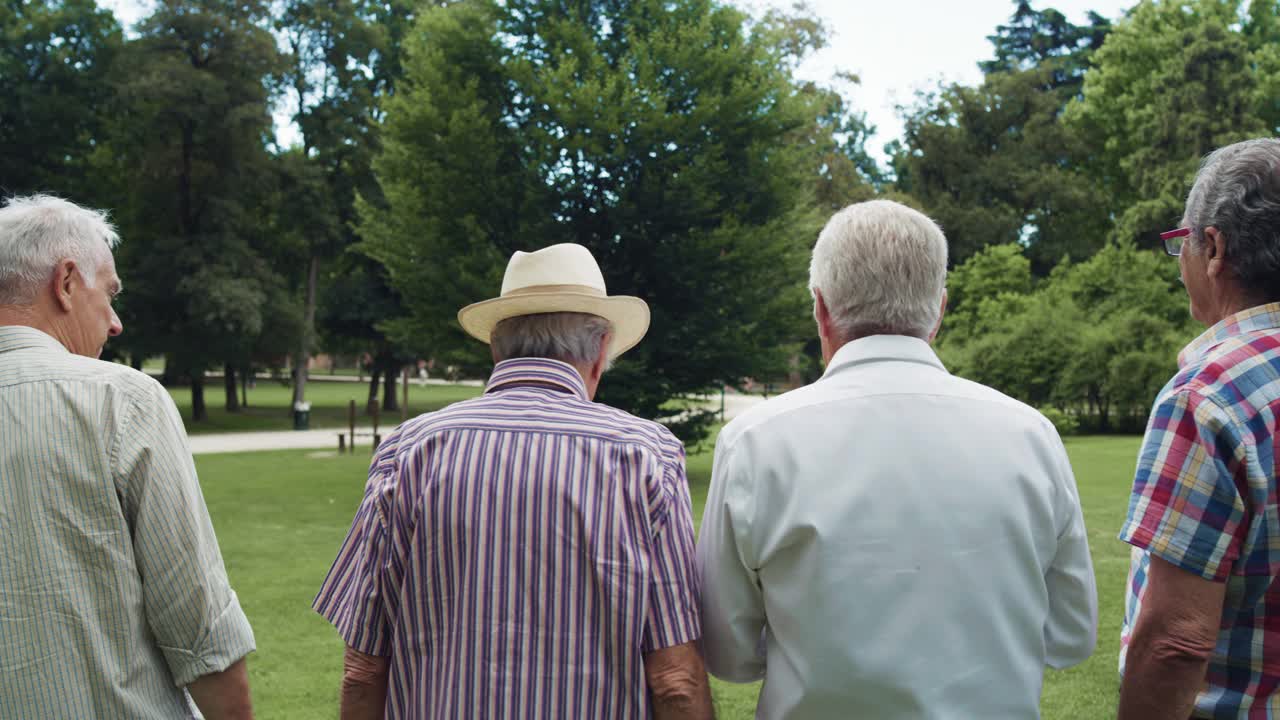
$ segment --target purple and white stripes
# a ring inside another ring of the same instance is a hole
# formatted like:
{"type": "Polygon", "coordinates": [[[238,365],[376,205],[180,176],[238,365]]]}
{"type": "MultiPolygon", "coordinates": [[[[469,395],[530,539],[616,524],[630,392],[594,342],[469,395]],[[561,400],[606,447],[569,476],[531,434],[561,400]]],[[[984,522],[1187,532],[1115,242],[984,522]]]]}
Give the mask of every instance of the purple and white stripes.
{"type": "Polygon", "coordinates": [[[355,650],[391,658],[388,718],[648,718],[649,714],[642,653],[696,640],[700,634],[693,570],[694,533],[682,445],[662,426],[589,401],[581,379],[572,366],[552,360],[518,359],[497,364],[485,395],[409,421],[383,443],[372,465],[365,495],[348,536],[314,604],[355,650]]]}

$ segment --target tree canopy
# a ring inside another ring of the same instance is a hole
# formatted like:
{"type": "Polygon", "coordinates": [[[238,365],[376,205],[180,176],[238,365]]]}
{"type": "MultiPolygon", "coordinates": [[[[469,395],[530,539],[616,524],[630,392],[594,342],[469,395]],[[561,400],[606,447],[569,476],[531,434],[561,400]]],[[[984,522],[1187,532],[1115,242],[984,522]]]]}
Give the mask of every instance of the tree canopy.
{"type": "MultiPolygon", "coordinates": [[[[753,27],[739,10],[705,0],[562,3],[524,0],[503,3],[465,2],[426,11],[406,41],[406,71],[398,93],[387,101],[383,152],[374,164],[387,205],[360,204],[365,250],[385,265],[410,314],[392,333],[432,352],[461,350],[482,358],[483,348],[463,334],[452,317],[462,305],[495,295],[509,254],[571,240],[591,248],[603,268],[610,293],[643,296],[653,311],[648,338],[623,358],[601,390],[604,399],[651,418],[674,414],[668,401],[748,377],[779,374],[810,321],[803,280],[807,251],[821,220],[812,206],[818,155],[801,140],[816,131],[823,98],[792,79],[790,67],[809,42],[767,24],[753,27]]],[[[687,414],[673,425],[695,436],[708,418],[687,414]]]]}

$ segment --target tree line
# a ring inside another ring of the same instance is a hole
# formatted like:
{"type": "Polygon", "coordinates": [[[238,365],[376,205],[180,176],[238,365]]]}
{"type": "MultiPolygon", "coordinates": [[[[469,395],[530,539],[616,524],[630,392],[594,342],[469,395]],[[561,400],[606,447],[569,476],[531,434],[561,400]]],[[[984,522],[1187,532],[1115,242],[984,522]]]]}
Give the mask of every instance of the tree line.
{"type": "MultiPolygon", "coordinates": [[[[1199,156],[1224,143],[1273,132],[1280,121],[1280,26],[1275,2],[1142,2],[1115,21],[1093,14],[1080,26],[1053,10],[1015,1],[1009,22],[994,30],[981,84],[937,86],[901,108],[906,130],[880,167],[865,147],[873,128],[839,93],[851,75],[816,84],[796,78],[798,64],[828,41],[822,22],[802,9],[754,14],[721,0],[375,0],[303,1],[161,0],[130,30],[92,0],[40,3],[6,0],[0,4],[0,92],[0,189],[7,193],[47,191],[111,211],[125,239],[118,252],[126,333],[110,345],[124,359],[166,356],[166,376],[191,384],[196,421],[204,414],[204,373],[222,370],[228,410],[237,407],[236,377],[290,357],[298,368],[317,350],[366,354],[390,404],[399,367],[419,356],[481,374],[487,357],[452,321],[458,307],[494,294],[510,252],[569,241],[586,244],[600,260],[611,292],[642,295],[654,311],[648,340],[620,360],[600,398],[647,417],[669,417],[686,439],[705,435],[712,413],[673,413],[678,401],[724,385],[818,371],[805,280],[808,252],[826,215],[850,202],[887,195],[935,216],[948,235],[955,272],[939,351],[954,370],[1095,429],[1126,429],[1168,374],[1177,346],[1192,335],[1172,261],[1158,255],[1157,232],[1175,226],[1199,156]]],[[[295,398],[305,398],[305,371],[295,380],[295,398]]]]}

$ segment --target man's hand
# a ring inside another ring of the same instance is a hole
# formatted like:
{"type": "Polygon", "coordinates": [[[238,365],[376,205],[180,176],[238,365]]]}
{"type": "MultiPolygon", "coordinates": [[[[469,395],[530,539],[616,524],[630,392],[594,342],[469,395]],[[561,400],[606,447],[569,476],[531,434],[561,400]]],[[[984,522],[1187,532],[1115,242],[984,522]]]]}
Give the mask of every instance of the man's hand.
{"type": "Polygon", "coordinates": [[[348,646],[344,656],[344,670],[341,695],[341,720],[380,720],[384,718],[389,670],[389,662],[387,658],[364,654],[348,646]]]}
{"type": "Polygon", "coordinates": [[[202,676],[186,687],[206,720],[252,720],[253,715],[251,704],[247,671],[245,662],[242,658],[223,671],[202,676]]]}
{"type": "Polygon", "coordinates": [[[654,720],[711,720],[714,716],[706,670],[696,642],[692,642],[654,651],[645,655],[644,659],[647,682],[651,692],[654,720]]]}
{"type": "Polygon", "coordinates": [[[1203,684],[1208,661],[1217,642],[1225,593],[1225,584],[1204,579],[1153,556],[1150,565],[1147,584],[1137,622],[1130,640],[1122,683],[1119,720],[1163,720],[1188,718],[1192,713],[1196,696],[1203,684]]]}

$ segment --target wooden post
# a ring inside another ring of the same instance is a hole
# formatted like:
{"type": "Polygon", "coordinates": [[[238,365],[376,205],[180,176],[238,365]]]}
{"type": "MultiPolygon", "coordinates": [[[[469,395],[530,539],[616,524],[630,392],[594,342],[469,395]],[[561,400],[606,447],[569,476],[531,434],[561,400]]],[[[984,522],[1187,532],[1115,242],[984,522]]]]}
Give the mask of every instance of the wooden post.
{"type": "Polygon", "coordinates": [[[408,415],[409,383],[410,373],[408,365],[403,369],[402,388],[401,417],[401,424],[407,421],[408,415]]]}
{"type": "Polygon", "coordinates": [[[380,437],[378,433],[379,418],[380,412],[380,405],[375,403],[373,407],[372,424],[372,443],[371,454],[376,453],[378,446],[380,443],[380,437]]]}
{"type": "Polygon", "coordinates": [[[346,438],[346,434],[339,433],[338,437],[339,445],[339,454],[344,454],[346,451],[345,443],[346,438]]]}
{"type": "Polygon", "coordinates": [[[353,399],[349,401],[349,412],[350,452],[354,454],[355,450],[355,433],[356,401],[353,399]]]}

